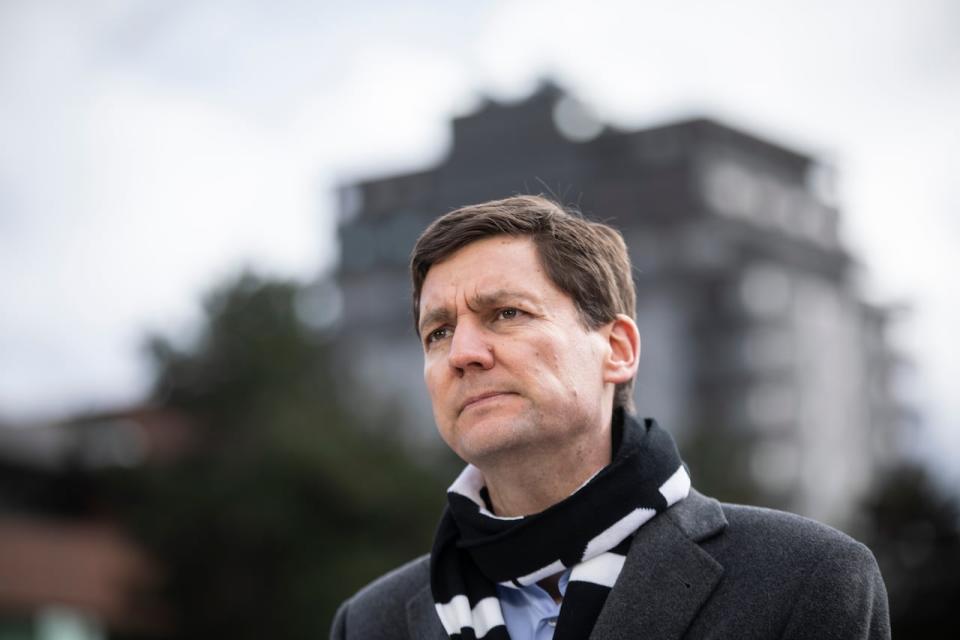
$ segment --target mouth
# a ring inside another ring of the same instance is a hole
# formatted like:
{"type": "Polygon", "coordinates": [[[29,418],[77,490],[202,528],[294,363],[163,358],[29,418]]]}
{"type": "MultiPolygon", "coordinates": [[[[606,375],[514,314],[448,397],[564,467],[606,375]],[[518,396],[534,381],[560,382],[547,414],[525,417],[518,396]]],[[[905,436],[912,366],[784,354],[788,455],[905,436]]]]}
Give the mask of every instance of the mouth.
{"type": "Polygon", "coordinates": [[[472,407],[477,406],[487,401],[509,395],[514,395],[510,392],[487,392],[489,393],[478,394],[467,399],[460,409],[460,413],[472,407]]]}

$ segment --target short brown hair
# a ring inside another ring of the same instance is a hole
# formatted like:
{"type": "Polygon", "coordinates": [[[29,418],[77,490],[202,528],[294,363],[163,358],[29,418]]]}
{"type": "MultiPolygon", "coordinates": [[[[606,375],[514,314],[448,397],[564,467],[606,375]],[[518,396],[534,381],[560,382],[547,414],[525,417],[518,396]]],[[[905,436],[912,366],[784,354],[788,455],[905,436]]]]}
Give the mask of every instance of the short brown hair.
{"type": "MultiPolygon", "coordinates": [[[[438,218],[422,233],[413,250],[410,267],[413,284],[413,312],[415,329],[419,332],[419,305],[422,286],[431,267],[472,242],[497,235],[528,236],[534,241],[541,262],[550,280],[572,299],[585,326],[593,330],[612,321],[619,312],[635,319],[636,295],[627,248],[620,232],[608,225],[587,220],[576,210],[565,208],[544,196],[520,195],[504,199],[459,208],[438,218]]],[[[632,381],[617,385],[613,405],[633,411],[632,381]]]]}

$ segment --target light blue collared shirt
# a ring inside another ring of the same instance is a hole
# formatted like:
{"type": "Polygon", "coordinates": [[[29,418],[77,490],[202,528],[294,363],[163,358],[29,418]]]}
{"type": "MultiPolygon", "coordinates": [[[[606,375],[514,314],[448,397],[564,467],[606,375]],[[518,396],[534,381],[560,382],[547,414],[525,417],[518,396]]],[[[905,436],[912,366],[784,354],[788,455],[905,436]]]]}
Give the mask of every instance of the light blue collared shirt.
{"type": "MultiPolygon", "coordinates": [[[[535,583],[527,586],[518,588],[499,585],[496,588],[505,624],[511,640],[552,640],[560,610],[560,606],[546,590],[535,583]]],[[[560,576],[558,586],[561,596],[565,595],[570,575],[571,569],[567,569],[560,576]]]]}

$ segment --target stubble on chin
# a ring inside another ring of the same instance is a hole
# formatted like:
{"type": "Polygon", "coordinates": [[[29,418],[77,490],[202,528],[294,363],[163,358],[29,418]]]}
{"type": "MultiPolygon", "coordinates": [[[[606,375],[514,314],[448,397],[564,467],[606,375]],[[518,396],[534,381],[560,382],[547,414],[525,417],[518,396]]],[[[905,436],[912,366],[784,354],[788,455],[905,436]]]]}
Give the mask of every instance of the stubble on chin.
{"type": "Polygon", "coordinates": [[[464,421],[456,425],[451,433],[453,442],[447,441],[448,446],[463,460],[481,469],[491,469],[507,465],[523,464],[525,459],[543,449],[545,435],[531,415],[520,415],[498,418],[491,417],[470,422],[464,421]]]}

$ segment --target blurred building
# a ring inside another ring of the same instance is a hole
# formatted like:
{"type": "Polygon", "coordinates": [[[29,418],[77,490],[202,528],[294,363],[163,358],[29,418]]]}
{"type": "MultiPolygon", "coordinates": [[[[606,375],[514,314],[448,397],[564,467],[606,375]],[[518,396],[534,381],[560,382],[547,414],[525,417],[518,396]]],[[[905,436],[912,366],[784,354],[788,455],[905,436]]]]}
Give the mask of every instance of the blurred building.
{"type": "Polygon", "coordinates": [[[151,635],[167,627],[167,613],[155,595],[163,573],[152,557],[116,517],[114,497],[102,484],[103,473],[113,469],[171,461],[194,445],[194,427],[185,417],[169,409],[143,407],[106,414],[89,415],[60,423],[14,427],[0,425],[0,638],[27,640],[99,640],[115,633],[151,635]]]}
{"type": "Polygon", "coordinates": [[[344,185],[340,191],[341,284],[344,306],[341,352],[354,389],[400,401],[415,413],[426,434],[434,432],[429,403],[421,380],[422,354],[412,328],[407,260],[416,237],[434,217],[455,207],[519,193],[549,193],[622,230],[635,262],[642,355],[636,390],[638,413],[654,416],[678,436],[685,455],[699,462],[692,470],[695,484],[731,499],[753,499],[843,526],[880,468],[895,456],[901,412],[890,385],[897,361],[885,338],[890,311],[864,302],[855,285],[855,263],[838,238],[838,212],[831,199],[831,172],[811,157],[709,119],[687,120],[635,132],[605,129],[574,99],[548,83],[524,101],[512,104],[486,103],[474,113],[454,119],[452,148],[438,167],[344,185]]]}

